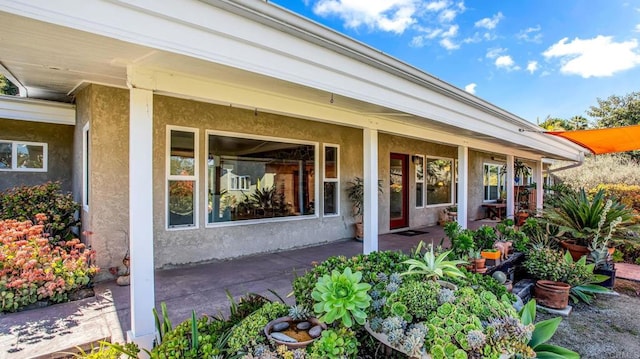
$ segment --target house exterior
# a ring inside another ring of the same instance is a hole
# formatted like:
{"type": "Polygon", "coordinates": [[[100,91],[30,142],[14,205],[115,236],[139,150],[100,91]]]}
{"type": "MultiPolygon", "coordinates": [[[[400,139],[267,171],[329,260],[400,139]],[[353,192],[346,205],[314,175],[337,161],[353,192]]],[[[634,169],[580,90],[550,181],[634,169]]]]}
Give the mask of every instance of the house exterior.
{"type": "MultiPolygon", "coordinates": [[[[246,0],[158,1],[128,0],[83,2],[34,0],[30,1],[0,1],[0,17],[7,30],[0,39],[2,72],[20,87],[22,98],[0,98],[0,153],[32,145],[30,157],[47,156],[47,166],[33,172],[1,168],[0,187],[54,179],[61,180],[82,204],[82,228],[93,233],[87,240],[98,253],[98,265],[104,268],[118,265],[128,250],[131,257],[132,340],[149,344],[153,336],[153,273],[156,268],[312,245],[352,237],[354,220],[345,189],[356,176],[364,179],[364,253],[377,250],[377,234],[436,224],[442,209],[457,203],[460,224],[486,216],[483,204],[495,202],[503,189],[509,199],[514,199],[514,160],[522,161],[533,170],[529,181],[543,184],[543,161],[554,159],[581,162],[584,149],[563,139],[544,136],[531,123],[402,62],[268,2],[246,0]]],[[[507,200],[506,215],[514,216],[514,201],[507,200]]],[[[536,204],[541,208],[543,191],[536,191],[536,204]]]]}

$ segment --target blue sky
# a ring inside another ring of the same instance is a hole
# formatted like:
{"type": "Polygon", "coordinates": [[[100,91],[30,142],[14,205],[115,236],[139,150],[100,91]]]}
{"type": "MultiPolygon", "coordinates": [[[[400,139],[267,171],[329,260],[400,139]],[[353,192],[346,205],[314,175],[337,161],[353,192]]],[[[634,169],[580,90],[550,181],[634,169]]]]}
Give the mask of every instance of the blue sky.
{"type": "Polygon", "coordinates": [[[530,121],[543,120],[548,116],[566,118],[576,115],[586,116],[585,111],[600,98],[640,91],[640,0],[517,0],[503,1],[481,0],[270,0],[277,4],[376,48],[530,121]]]}

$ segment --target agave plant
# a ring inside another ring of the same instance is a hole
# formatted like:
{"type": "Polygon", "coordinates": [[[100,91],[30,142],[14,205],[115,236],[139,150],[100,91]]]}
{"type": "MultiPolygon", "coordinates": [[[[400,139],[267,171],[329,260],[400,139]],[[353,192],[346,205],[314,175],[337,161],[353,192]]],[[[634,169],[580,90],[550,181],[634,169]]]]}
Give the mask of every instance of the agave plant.
{"type": "MultiPolygon", "coordinates": [[[[467,263],[461,260],[447,260],[447,257],[452,251],[446,251],[436,256],[432,243],[430,246],[430,250],[424,253],[422,260],[416,259],[410,259],[402,262],[409,265],[408,270],[401,275],[421,275],[429,279],[436,280],[446,276],[451,277],[465,277],[464,273],[456,266],[467,263]]],[[[421,242],[418,247],[418,253],[423,243],[421,242]]]]}
{"type": "MultiPolygon", "coordinates": [[[[535,323],[535,328],[527,345],[534,350],[537,358],[554,358],[577,359],[581,358],[579,354],[566,348],[549,344],[545,344],[555,333],[561,321],[561,317],[556,317],[535,323]]],[[[519,314],[521,323],[526,326],[535,322],[536,314],[536,304],[535,300],[531,300],[522,308],[519,314]]]]}
{"type": "Polygon", "coordinates": [[[334,269],[330,275],[325,275],[318,280],[312,293],[312,298],[317,302],[314,306],[314,311],[319,314],[323,314],[318,319],[328,324],[340,320],[345,327],[351,327],[354,321],[360,325],[364,325],[367,315],[364,309],[368,308],[371,302],[371,298],[367,292],[372,286],[366,283],[361,283],[362,277],[362,273],[358,271],[353,273],[349,266],[341,273],[334,269]]]}

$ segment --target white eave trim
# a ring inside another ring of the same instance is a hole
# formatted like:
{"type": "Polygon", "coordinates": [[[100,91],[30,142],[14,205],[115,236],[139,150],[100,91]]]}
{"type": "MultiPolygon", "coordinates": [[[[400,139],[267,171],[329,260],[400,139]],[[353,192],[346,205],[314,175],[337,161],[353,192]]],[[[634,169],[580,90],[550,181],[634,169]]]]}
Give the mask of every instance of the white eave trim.
{"type": "Polygon", "coordinates": [[[76,110],[74,105],[49,101],[29,99],[20,97],[0,95],[0,118],[5,119],[31,121],[67,125],[75,125],[76,121],[76,110]]]}

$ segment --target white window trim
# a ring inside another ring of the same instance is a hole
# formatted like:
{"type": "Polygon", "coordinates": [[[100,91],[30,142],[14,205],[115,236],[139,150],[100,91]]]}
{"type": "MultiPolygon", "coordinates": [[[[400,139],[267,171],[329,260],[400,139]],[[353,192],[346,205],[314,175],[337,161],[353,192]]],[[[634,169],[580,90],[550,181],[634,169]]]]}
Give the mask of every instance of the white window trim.
{"type": "Polygon", "coordinates": [[[89,194],[88,181],[90,174],[90,155],[88,152],[90,144],[90,137],[89,139],[86,137],[91,135],[89,122],[82,128],[82,203],[84,211],[89,212],[89,203],[87,194],[89,194]]]}
{"type": "Polygon", "coordinates": [[[12,159],[11,168],[0,168],[0,171],[13,172],[48,172],[48,143],[13,140],[4,140],[0,139],[0,143],[11,143],[12,159]],[[18,145],[24,145],[43,146],[43,168],[17,168],[17,149],[18,145]]]}
{"type": "MultiPolygon", "coordinates": [[[[320,149],[319,142],[307,141],[277,137],[250,134],[237,132],[233,132],[213,130],[205,130],[205,149],[206,153],[205,160],[209,158],[209,136],[213,135],[270,141],[276,141],[293,144],[314,145],[314,171],[315,175],[314,184],[314,196],[316,199],[316,206],[314,214],[273,218],[256,219],[237,221],[216,222],[208,223],[208,215],[205,216],[205,228],[213,228],[237,226],[269,223],[284,222],[319,218],[319,209],[317,204],[320,192],[319,187],[320,176],[318,176],[320,163],[319,158],[319,153],[320,149]]],[[[207,164],[205,183],[206,204],[208,204],[209,186],[209,173],[207,164]]]]}
{"type": "Polygon", "coordinates": [[[323,160],[322,161],[323,178],[322,195],[322,213],[323,217],[328,218],[335,217],[339,217],[341,213],[340,209],[341,205],[341,195],[340,176],[340,145],[328,143],[324,143],[322,147],[323,160]],[[336,201],[337,209],[336,213],[332,214],[324,214],[324,182],[331,182],[336,183],[337,197],[336,201]],[[326,147],[331,147],[336,149],[336,178],[330,178],[326,177],[326,147]]]}
{"type": "MultiPolygon", "coordinates": [[[[500,171],[500,167],[502,167],[506,164],[503,163],[493,162],[483,162],[483,172],[482,170],[483,176],[482,174],[483,184],[482,186],[483,190],[483,203],[495,203],[498,201],[496,200],[489,200],[485,199],[486,197],[484,182],[484,169],[486,165],[494,166],[498,167],[498,190],[499,192],[500,184],[500,176],[501,178],[500,171]]],[[[505,187],[507,185],[503,183],[502,183],[505,187]]]]}
{"type": "Polygon", "coordinates": [[[190,230],[199,228],[199,154],[200,150],[199,143],[199,129],[190,127],[186,127],[171,125],[166,125],[166,140],[165,177],[165,205],[164,209],[165,213],[165,230],[170,231],[190,230]],[[194,181],[194,225],[185,225],[170,227],[169,224],[169,216],[170,216],[168,208],[169,204],[169,181],[194,181]],[[175,131],[177,131],[194,133],[194,175],[190,176],[178,175],[170,175],[171,151],[171,131],[175,131]]]}
{"type": "Polygon", "coordinates": [[[417,184],[423,183],[422,184],[422,205],[420,206],[417,205],[417,191],[413,192],[416,194],[416,203],[415,208],[419,209],[421,208],[425,208],[426,202],[426,188],[425,184],[426,180],[426,164],[425,155],[417,154],[415,154],[411,157],[420,157],[422,160],[422,167],[423,172],[422,176],[422,180],[418,180],[418,172],[414,163],[414,167],[415,176],[416,191],[417,189],[417,184]]]}
{"type": "Polygon", "coordinates": [[[427,155],[425,159],[424,166],[424,171],[425,187],[424,185],[425,198],[424,200],[425,208],[432,208],[452,206],[454,203],[454,198],[455,194],[454,189],[455,184],[454,181],[454,175],[453,171],[455,170],[454,159],[455,158],[437,156],[433,156],[427,155]],[[451,193],[449,202],[445,203],[432,204],[428,204],[428,193],[427,189],[426,180],[428,175],[427,168],[427,163],[429,159],[433,159],[438,160],[438,159],[445,160],[450,160],[452,168],[451,176],[450,193],[451,193]]]}

